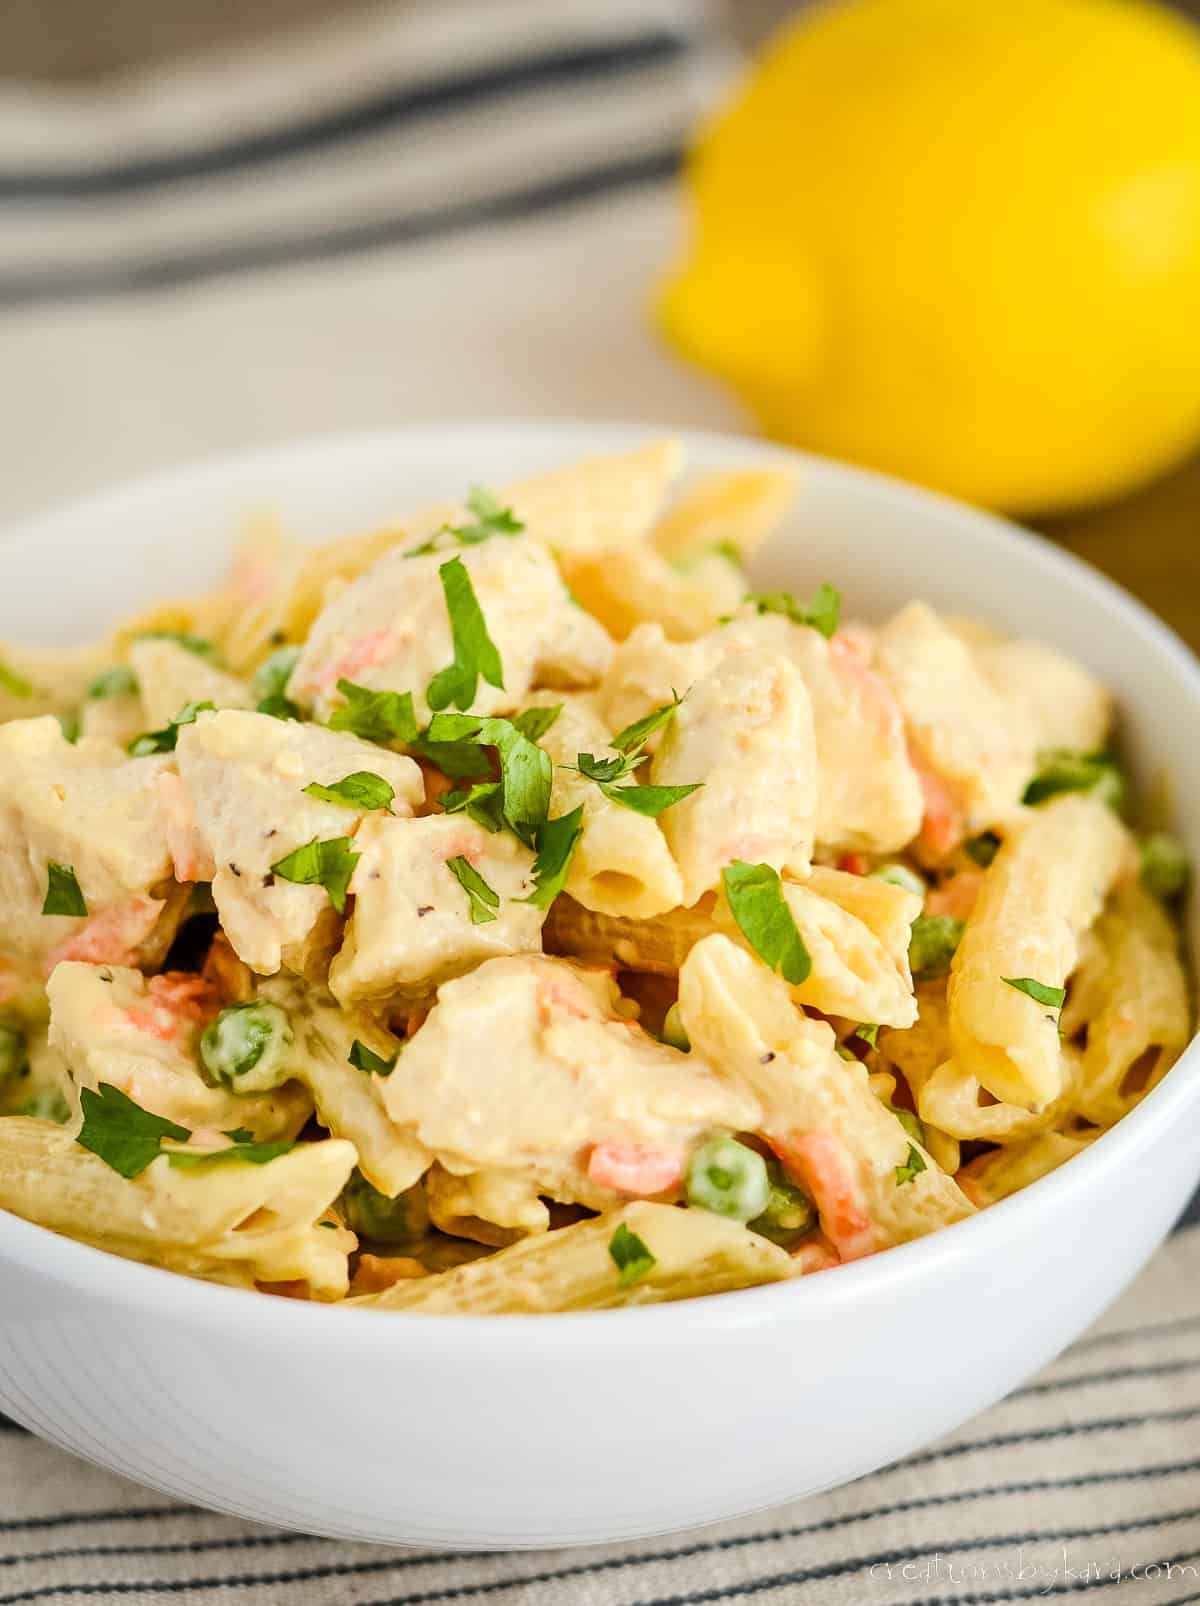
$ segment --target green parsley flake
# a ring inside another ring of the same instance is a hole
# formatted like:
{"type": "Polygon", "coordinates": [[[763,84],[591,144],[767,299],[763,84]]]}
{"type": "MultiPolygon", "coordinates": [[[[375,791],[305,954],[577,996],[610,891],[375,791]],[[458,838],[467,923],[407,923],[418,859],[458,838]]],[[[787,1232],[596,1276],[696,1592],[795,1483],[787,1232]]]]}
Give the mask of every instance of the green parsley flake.
{"type": "Polygon", "coordinates": [[[816,629],[826,639],[831,638],[839,626],[841,600],[840,593],[831,585],[822,583],[807,603],[797,603],[791,592],[748,593],[743,600],[753,605],[760,615],[768,613],[781,614],[795,623],[816,629]]]}
{"type": "Polygon", "coordinates": [[[886,1107],[897,1119],[908,1135],[916,1142],[924,1145],[926,1136],[923,1124],[917,1115],[912,1111],[884,1100],[886,1107]]]}
{"type": "Polygon", "coordinates": [[[880,1029],[879,1024],[869,1023],[858,1026],[854,1035],[874,1049],[877,1045],[878,1035],[880,1029]]]}
{"type": "Polygon", "coordinates": [[[1029,977],[1011,978],[1005,977],[1001,980],[1007,985],[1031,998],[1038,1004],[1052,1008],[1061,1008],[1065,1001],[1066,993],[1065,987],[1051,986],[1029,977]]]}
{"type": "Polygon", "coordinates": [[[416,741],[418,730],[411,692],[399,693],[392,691],[374,691],[345,679],[338,679],[337,688],[345,700],[330,716],[327,727],[336,731],[347,731],[377,745],[388,745],[397,741],[406,745],[416,741]]]}
{"type": "Polygon", "coordinates": [[[48,886],[41,913],[45,915],[60,915],[78,917],[85,917],[89,912],[74,870],[71,866],[49,860],[47,866],[48,886]]]}
{"type": "Polygon", "coordinates": [[[73,713],[59,713],[57,717],[64,740],[71,744],[75,744],[78,740],[81,733],[81,723],[78,715],[73,713]]]}
{"type": "Polygon", "coordinates": [[[490,636],[468,572],[458,557],[440,566],[439,572],[451,628],[454,656],[453,663],[434,676],[425,692],[429,707],[436,712],[452,705],[462,710],[469,709],[475,698],[479,676],[496,689],[504,689],[503,670],[499,653],[490,636]]]}
{"type": "Polygon", "coordinates": [[[475,516],[475,522],[458,526],[442,525],[431,538],[406,552],[405,557],[425,555],[456,545],[463,546],[476,545],[498,536],[514,536],[523,532],[526,525],[508,508],[503,506],[495,495],[481,487],[472,487],[467,499],[467,507],[475,516]]]}
{"type": "Polygon", "coordinates": [[[736,860],[723,871],[722,879],[725,895],[736,923],[753,950],[772,971],[777,971],[792,985],[801,985],[811,973],[811,957],[786,900],[779,874],[768,864],[750,864],[736,860]]]}
{"type": "MultiPolygon", "coordinates": [[[[501,819],[526,846],[534,846],[538,831],[547,819],[554,771],[548,754],[511,721],[503,718],[482,718],[466,714],[438,713],[431,720],[424,735],[431,748],[458,748],[465,742],[496,749],[500,767],[499,794],[490,779],[464,793],[455,793],[443,805],[450,813],[464,809],[488,829],[495,830],[501,819]]],[[[480,759],[476,769],[486,774],[491,766],[480,759]]]]}
{"type": "Polygon", "coordinates": [[[624,1288],[633,1285],[650,1272],[656,1264],[656,1258],[640,1236],[630,1230],[625,1223],[621,1223],[614,1232],[610,1240],[608,1251],[619,1273],[619,1285],[624,1288]]]}
{"type": "Polygon", "coordinates": [[[252,684],[255,693],[261,700],[285,696],[289,680],[302,649],[297,645],[287,645],[278,648],[267,656],[254,671],[252,684]]]}
{"type": "Polygon", "coordinates": [[[910,1143],[904,1163],[895,1167],[895,1178],[897,1186],[912,1182],[920,1174],[928,1169],[924,1157],[914,1144],[910,1143]]]}
{"type": "Polygon", "coordinates": [[[909,960],[914,981],[929,981],[947,974],[954,954],[962,938],[964,924],[962,920],[947,915],[921,916],[912,922],[909,949],[909,960]]]}
{"type": "Polygon", "coordinates": [[[101,1083],[97,1090],[83,1088],[79,1096],[84,1122],[75,1142],[97,1156],[127,1180],[141,1174],[159,1154],[164,1138],[186,1143],[192,1135],[188,1129],[145,1110],[112,1084],[101,1083]]]}
{"type": "Polygon", "coordinates": [[[378,1055],[359,1040],[355,1038],[348,1056],[349,1065],[366,1073],[386,1077],[390,1075],[397,1064],[400,1051],[398,1047],[389,1059],[378,1055]]]}
{"type": "Polygon", "coordinates": [[[627,726],[613,737],[610,746],[618,753],[629,755],[641,752],[650,737],[671,723],[687,694],[681,697],[673,691],[671,702],[660,706],[645,716],[627,726]]]}
{"type": "Polygon", "coordinates": [[[1022,800],[1026,805],[1035,806],[1057,795],[1070,792],[1081,792],[1093,795],[1119,813],[1127,800],[1128,780],[1122,767],[1114,755],[1103,752],[1086,754],[1067,750],[1053,750],[1040,755],[1040,768],[1026,788],[1022,800]]]}
{"type": "Polygon", "coordinates": [[[163,729],[142,734],[129,743],[127,750],[134,757],[174,751],[177,745],[178,732],[181,727],[194,723],[201,712],[216,712],[215,704],[211,700],[186,703],[163,729]]]}
{"type": "Polygon", "coordinates": [[[320,885],[324,887],[336,912],[344,914],[348,885],[361,855],[352,851],[352,841],[348,836],[321,840],[314,838],[270,866],[272,873],[287,881],[302,885],[320,885]]]}
{"type": "Polygon", "coordinates": [[[458,855],[446,861],[446,865],[468,896],[470,922],[477,925],[491,922],[497,918],[495,911],[500,905],[500,896],[473,867],[465,857],[458,855]]]}
{"type": "Polygon", "coordinates": [[[512,716],[512,724],[526,737],[533,742],[538,742],[555,724],[562,712],[563,704],[540,707],[533,707],[512,716]]]}
{"type": "Polygon", "coordinates": [[[533,865],[534,891],[528,898],[519,901],[528,903],[543,911],[548,909],[563,889],[583,830],[583,805],[579,806],[565,815],[546,820],[538,832],[536,842],[536,857],[533,865]]]}
{"type": "Polygon", "coordinates": [[[305,794],[315,799],[359,811],[389,809],[395,797],[395,790],[388,781],[374,772],[358,771],[346,776],[341,780],[329,785],[312,782],[302,789],[305,794]]]}
{"type": "Polygon", "coordinates": [[[0,661],[0,688],[21,699],[27,699],[32,697],[34,688],[29,680],[0,661]]]}
{"type": "Polygon", "coordinates": [[[611,801],[653,818],[699,789],[704,783],[663,786],[618,785],[635,771],[645,757],[645,745],[650,736],[663,729],[671,722],[684,699],[673,693],[673,700],[628,726],[614,737],[610,744],[615,756],[600,759],[591,753],[578,753],[576,767],[579,773],[599,786],[603,794],[611,801]]]}
{"type": "Polygon", "coordinates": [[[262,699],[257,703],[255,711],[260,714],[266,715],[281,720],[298,722],[302,720],[302,711],[298,705],[282,694],[272,694],[262,699]]]}
{"type": "Polygon", "coordinates": [[[602,785],[601,790],[610,801],[655,819],[662,813],[699,789],[704,783],[692,783],[672,786],[602,785]]]}
{"type": "Polygon", "coordinates": [[[139,688],[136,676],[128,666],[117,666],[98,675],[90,684],[85,694],[85,700],[99,700],[136,694],[139,688]]]}

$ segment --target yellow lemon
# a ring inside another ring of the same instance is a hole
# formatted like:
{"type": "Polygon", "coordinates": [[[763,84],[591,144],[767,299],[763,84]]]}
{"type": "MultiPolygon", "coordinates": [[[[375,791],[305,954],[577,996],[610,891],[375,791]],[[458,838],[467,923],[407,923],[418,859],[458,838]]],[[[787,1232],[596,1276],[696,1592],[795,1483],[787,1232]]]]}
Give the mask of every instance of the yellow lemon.
{"type": "Polygon", "coordinates": [[[686,356],[728,380],[770,436],[850,458],[1010,511],[1055,510],[1110,497],[1156,474],[1200,439],[1200,36],[1184,19],[1144,0],[845,0],[808,11],[773,42],[728,107],[702,132],[687,169],[694,243],[662,294],[660,313],[667,336],[686,356]]]}

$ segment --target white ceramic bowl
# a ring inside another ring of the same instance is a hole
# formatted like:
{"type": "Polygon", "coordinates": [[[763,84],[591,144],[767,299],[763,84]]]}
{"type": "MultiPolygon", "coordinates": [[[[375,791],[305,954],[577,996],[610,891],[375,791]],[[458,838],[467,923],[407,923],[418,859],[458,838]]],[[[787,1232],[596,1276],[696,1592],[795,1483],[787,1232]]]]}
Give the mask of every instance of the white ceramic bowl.
{"type": "MultiPolygon", "coordinates": [[[[1079,1333],[1133,1277],[1177,1217],[1200,1175],[1200,1066],[1192,1049],[1129,1119],[1060,1171],[972,1220],[911,1245],[806,1281],[651,1309],[553,1317],[450,1318],[344,1311],[203,1284],[111,1257],[0,1214],[0,1407],[42,1436],[147,1485],[264,1522],[359,1539],[458,1547],[566,1545],[645,1535],[747,1512],[851,1479],[914,1450],[1003,1395],[1079,1333]]],[[[297,444],[201,464],[113,491],[27,524],[1,545],[0,637],[67,642],[101,630],[131,606],[213,581],[246,509],[274,504],[294,529],[317,537],[360,527],[478,481],[490,483],[644,437],[645,430],[591,425],[515,424],[428,429],[297,444]]],[[[699,467],[799,460],[805,485],[796,516],[760,566],[761,581],[803,589],[827,577],[868,617],[914,595],[1062,645],[1116,689],[1138,767],[1170,766],[1182,831],[1200,855],[1200,666],[1165,628],[1108,582],[1056,548],[977,512],[858,471],[733,438],[694,434],[688,442],[699,467]]]]}

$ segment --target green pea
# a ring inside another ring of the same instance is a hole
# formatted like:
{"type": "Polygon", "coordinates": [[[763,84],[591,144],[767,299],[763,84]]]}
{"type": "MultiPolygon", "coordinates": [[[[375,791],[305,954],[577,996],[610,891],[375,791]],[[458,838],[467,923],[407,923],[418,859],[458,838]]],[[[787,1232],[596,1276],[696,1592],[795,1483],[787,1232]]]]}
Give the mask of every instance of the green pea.
{"type": "Polygon", "coordinates": [[[694,1152],[689,1163],[686,1186],[689,1204],[738,1221],[746,1222],[761,1215],[769,1203],[770,1183],[766,1163],[760,1154],[728,1136],[710,1138],[694,1152]]]}
{"type": "Polygon", "coordinates": [[[376,1190],[359,1171],[355,1169],[341,1196],[341,1204],[347,1223],[361,1238],[382,1244],[395,1244],[408,1242],[420,1236],[427,1228],[428,1218],[423,1190],[418,1186],[401,1193],[393,1198],[376,1190]]]}
{"type": "Polygon", "coordinates": [[[751,1230],[786,1249],[790,1249],[816,1225],[817,1217],[815,1208],[806,1194],[787,1180],[781,1167],[775,1162],[769,1162],[768,1167],[770,1186],[767,1205],[762,1214],[747,1223],[751,1230]]]}
{"type": "Polygon", "coordinates": [[[253,690],[260,699],[283,697],[292,672],[301,652],[300,646],[283,646],[274,651],[260,663],[253,676],[253,690]]]}
{"type": "Polygon", "coordinates": [[[945,915],[929,916],[921,915],[912,923],[909,950],[910,964],[914,980],[925,981],[935,979],[948,973],[951,961],[962,937],[964,922],[954,917],[945,915]]]}
{"type": "Polygon", "coordinates": [[[1147,890],[1160,899],[1167,900],[1178,896],[1185,888],[1190,877],[1190,862],[1182,844],[1171,833],[1159,832],[1145,836],[1139,844],[1140,878],[1147,890]]]}
{"type": "Polygon", "coordinates": [[[238,1093],[262,1093],[279,1086],[288,1079],[288,1059],[293,1043],[293,1033],[285,1011],[271,1002],[251,1001],[223,1009],[206,1030],[201,1040],[200,1051],[203,1064],[214,1081],[238,1093]]]}
{"type": "Polygon", "coordinates": [[[0,1023],[0,1087],[20,1077],[28,1069],[28,1045],[24,1034],[16,1027],[0,1023]]]}
{"type": "Polygon", "coordinates": [[[879,879],[902,888],[924,899],[927,892],[927,886],[924,880],[907,866],[900,863],[888,863],[869,872],[869,877],[879,879]]]}
{"type": "Polygon", "coordinates": [[[666,1044],[683,1052],[689,1052],[691,1047],[690,1039],[683,1025],[679,1006],[677,1002],[670,1006],[664,1018],[660,1039],[666,1044]]]}

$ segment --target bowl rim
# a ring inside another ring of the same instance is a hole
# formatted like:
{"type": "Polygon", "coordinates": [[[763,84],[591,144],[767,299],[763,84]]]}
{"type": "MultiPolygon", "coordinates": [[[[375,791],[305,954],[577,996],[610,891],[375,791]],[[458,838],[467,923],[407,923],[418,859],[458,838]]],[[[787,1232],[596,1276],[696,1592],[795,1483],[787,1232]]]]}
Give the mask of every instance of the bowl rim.
{"type": "MultiPolygon", "coordinates": [[[[964,1221],[841,1268],[837,1277],[810,1277],[652,1306],[547,1315],[436,1315],[264,1297],[255,1290],[208,1282],[94,1248],[0,1209],[0,1257],[47,1281],[157,1316],[225,1327],[231,1319],[297,1343],[324,1344],[326,1334],[369,1347],[434,1341],[474,1351],[480,1343],[529,1351],[531,1332],[570,1335],[563,1341],[676,1345],[699,1322],[714,1339],[762,1322],[800,1318],[818,1302],[828,1313],[867,1295],[884,1295],[911,1273],[935,1274],[949,1264],[1018,1239],[1045,1214],[1122,1170],[1130,1156],[1160,1138],[1200,1089],[1200,1051],[1194,1038],[1159,1084],[1137,1106],[1066,1165],[964,1221]]],[[[833,486],[959,524],[996,551],[1017,550],[1040,566],[1048,581],[1087,595],[1119,616],[1131,635],[1166,659],[1188,712],[1200,722],[1200,662],[1178,635],[1137,598],[1082,559],[1008,519],[877,471],[728,431],[678,428],[648,422],[527,417],[490,420],[485,418],[303,436],[197,458],[120,481],[21,519],[0,534],[0,552],[6,556],[79,523],[235,476],[269,472],[299,455],[347,459],[452,436],[485,433],[527,442],[532,435],[594,453],[669,435],[706,452],[728,453],[730,462],[786,463],[833,486]]]]}

